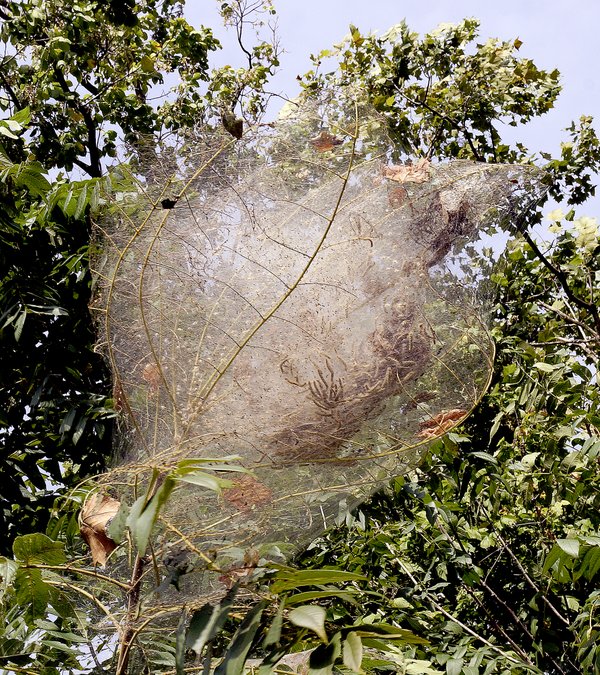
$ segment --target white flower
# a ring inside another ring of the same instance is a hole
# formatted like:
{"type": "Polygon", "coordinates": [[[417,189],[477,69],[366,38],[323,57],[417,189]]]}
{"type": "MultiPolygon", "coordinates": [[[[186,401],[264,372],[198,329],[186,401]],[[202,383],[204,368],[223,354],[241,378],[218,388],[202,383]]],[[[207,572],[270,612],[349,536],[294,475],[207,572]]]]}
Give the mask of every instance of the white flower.
{"type": "Polygon", "coordinates": [[[584,216],[573,222],[573,226],[577,233],[576,242],[578,246],[580,246],[590,252],[595,249],[599,242],[598,223],[595,218],[584,216]]]}
{"type": "Polygon", "coordinates": [[[564,219],[564,214],[562,210],[563,209],[557,208],[550,212],[546,215],[546,218],[552,221],[559,221],[564,219]]]}

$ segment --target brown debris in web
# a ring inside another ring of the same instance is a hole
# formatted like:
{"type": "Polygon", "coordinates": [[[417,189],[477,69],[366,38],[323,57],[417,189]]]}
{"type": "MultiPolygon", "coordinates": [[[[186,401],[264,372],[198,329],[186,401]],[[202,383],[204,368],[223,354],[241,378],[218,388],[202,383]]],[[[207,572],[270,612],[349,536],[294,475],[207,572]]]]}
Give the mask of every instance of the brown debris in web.
{"type": "Polygon", "coordinates": [[[146,363],[143,369],[141,378],[148,384],[149,389],[152,393],[156,393],[158,390],[160,385],[161,379],[160,369],[156,363],[146,363]]]}
{"type": "Polygon", "coordinates": [[[309,140],[309,142],[316,151],[321,153],[332,150],[343,143],[342,139],[335,136],[326,130],[322,130],[319,135],[309,140]]]}
{"type": "Polygon", "coordinates": [[[388,197],[388,201],[389,205],[393,208],[398,208],[405,204],[408,194],[405,188],[401,186],[395,186],[388,189],[387,193],[388,197]]]}
{"type": "Polygon", "coordinates": [[[467,415],[468,411],[460,409],[451,409],[453,410],[443,411],[431,418],[420,423],[419,427],[420,431],[418,437],[425,439],[434,439],[442,436],[454,427],[458,425],[467,415]]]}
{"type": "Polygon", "coordinates": [[[399,165],[391,165],[383,167],[383,177],[392,181],[400,183],[423,183],[429,180],[430,176],[430,163],[427,159],[423,158],[413,164],[399,165]]]}
{"type": "Polygon", "coordinates": [[[273,498],[273,493],[268,487],[250,475],[245,475],[234,481],[232,487],[224,489],[222,494],[225,501],[233,506],[240,511],[245,512],[251,511],[256,508],[271,502],[273,498]]]}

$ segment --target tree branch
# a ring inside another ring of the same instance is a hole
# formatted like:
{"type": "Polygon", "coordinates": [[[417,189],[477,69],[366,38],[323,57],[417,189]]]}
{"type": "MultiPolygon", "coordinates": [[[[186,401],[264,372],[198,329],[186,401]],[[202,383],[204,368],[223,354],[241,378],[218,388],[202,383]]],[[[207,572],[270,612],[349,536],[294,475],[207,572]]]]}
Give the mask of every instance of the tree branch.
{"type": "MultiPolygon", "coordinates": [[[[423,593],[427,596],[433,607],[447,618],[454,622],[474,638],[478,639],[491,649],[513,663],[520,665],[520,661],[504,651],[473,630],[449,612],[441,605],[435,599],[426,589],[423,593]]],[[[397,561],[400,567],[416,587],[420,586],[417,580],[399,558],[397,561]]]]}
{"type": "Polygon", "coordinates": [[[537,585],[531,578],[521,563],[510,548],[508,546],[496,529],[495,534],[505,551],[510,557],[516,565],[527,582],[540,596],[552,613],[567,626],[570,627],[570,622],[563,616],[560,613],[549,600],[537,585]]]}
{"type": "Polygon", "coordinates": [[[60,69],[56,68],[54,70],[55,76],[63,91],[67,95],[73,95],[72,102],[73,106],[83,117],[87,132],[88,141],[87,142],[90,159],[89,165],[74,160],[75,163],[86,171],[92,177],[98,178],[102,176],[101,154],[98,145],[96,136],[97,132],[97,127],[91,114],[89,108],[76,98],[60,69]]]}
{"type": "Polygon", "coordinates": [[[127,672],[131,648],[136,633],[134,627],[134,622],[139,609],[140,599],[141,582],[146,561],[145,558],[138,554],[135,560],[130,583],[130,589],[127,595],[127,602],[126,625],[119,646],[118,660],[115,675],[123,675],[127,672]]]}
{"type": "Polygon", "coordinates": [[[436,110],[424,101],[416,101],[408,96],[398,85],[394,85],[397,92],[410,104],[415,107],[421,106],[436,116],[450,124],[452,128],[462,132],[473,154],[477,161],[483,161],[482,157],[479,154],[474,145],[470,134],[464,125],[461,125],[453,119],[442,113],[436,110]]]}
{"type": "Polygon", "coordinates": [[[566,295],[574,304],[590,313],[594,320],[596,332],[600,335],[600,316],[597,308],[595,304],[585,301],[574,294],[570,288],[567,277],[562,269],[550,262],[546,256],[541,251],[533,239],[525,229],[520,229],[521,234],[536,256],[553,275],[558,281],[562,289],[566,295]]]}

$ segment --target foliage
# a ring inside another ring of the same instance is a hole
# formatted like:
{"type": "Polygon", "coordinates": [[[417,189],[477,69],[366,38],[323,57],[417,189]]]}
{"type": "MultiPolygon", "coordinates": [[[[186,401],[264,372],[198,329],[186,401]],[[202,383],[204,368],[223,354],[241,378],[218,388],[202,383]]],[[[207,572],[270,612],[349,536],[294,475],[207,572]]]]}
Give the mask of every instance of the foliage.
{"type": "MultiPolygon", "coordinates": [[[[526,242],[517,240],[510,245],[503,271],[494,275],[498,290],[496,333],[498,348],[496,375],[492,388],[466,423],[433,445],[417,472],[395,480],[390,491],[378,496],[342,529],[317,542],[302,564],[331,565],[367,575],[371,580],[369,587],[388,598],[384,606],[376,600],[367,605],[375,615],[393,619],[427,637],[432,645],[413,649],[410,655],[445,667],[446,672],[537,672],[595,672],[600,662],[592,640],[599,630],[593,617],[600,564],[598,460],[600,445],[596,375],[599,333],[591,314],[571,306],[554,274],[539,259],[526,242]]],[[[573,224],[563,223],[548,260],[566,272],[570,289],[577,289],[581,300],[590,300],[598,277],[598,227],[591,218],[573,224]]]]}
{"type": "MultiPolygon", "coordinates": [[[[156,147],[178,131],[211,119],[217,124],[221,110],[233,111],[236,106],[250,119],[260,114],[264,103],[263,86],[277,64],[277,49],[263,41],[255,47],[240,45],[251,52],[246,67],[235,69],[228,66],[211,73],[208,58],[220,46],[208,27],[192,28],[182,16],[182,4],[174,0],[134,2],[15,0],[1,0],[0,5],[0,39],[4,46],[0,75],[0,265],[0,345],[2,364],[0,395],[0,473],[7,487],[0,497],[0,522],[5,533],[0,550],[8,553],[13,536],[45,527],[57,490],[102,470],[112,451],[112,399],[108,372],[96,349],[95,321],[88,311],[93,294],[89,270],[91,218],[102,207],[99,182],[107,166],[128,156],[142,174],[156,147]]],[[[254,18],[244,5],[223,4],[229,20],[249,22],[254,18]]]]}
{"type": "Polygon", "coordinates": [[[592,118],[584,116],[567,130],[571,139],[561,144],[559,157],[531,154],[521,142],[510,144],[502,139],[502,127],[518,127],[551,110],[560,92],[559,71],[542,71],[529,59],[518,56],[522,40],[503,41],[493,38],[478,43],[478,20],[467,19],[457,24],[444,24],[422,37],[409,29],[405,22],[396,25],[381,36],[362,34],[356,26],[350,26],[350,34],[333,49],[327,49],[313,57],[314,68],[300,79],[307,94],[357,83],[366,91],[369,99],[388,119],[391,136],[397,146],[399,159],[422,157],[442,159],[462,158],[495,163],[545,162],[550,195],[556,199],[571,198],[581,204],[593,191],[595,174],[600,167],[598,138],[591,124],[592,118]],[[334,70],[326,71],[327,64],[333,64],[334,70]]]}
{"type": "Polygon", "coordinates": [[[94,184],[62,184],[51,190],[41,165],[36,160],[13,164],[5,154],[1,159],[4,184],[0,188],[0,258],[2,262],[0,340],[2,375],[0,426],[2,492],[0,517],[5,535],[1,548],[6,552],[14,535],[45,527],[54,499],[56,485],[76,482],[78,476],[101,471],[111,443],[108,419],[112,414],[106,403],[106,370],[99,356],[94,353],[94,333],[89,316],[90,278],[87,266],[89,225],[80,217],[94,198],[94,184]]]}
{"type": "MultiPolygon", "coordinates": [[[[294,654],[290,668],[308,664],[313,672],[331,673],[334,666],[355,672],[445,673],[575,673],[600,671],[597,579],[600,563],[598,459],[600,452],[597,373],[600,336],[596,293],[600,278],[598,226],[594,218],[577,217],[572,208],[593,193],[600,147],[589,117],[572,126],[557,156],[532,157],[522,145],[502,144],[499,124],[525,122],[550,108],[558,92],[557,73],[545,73],[516,55],[520,44],[491,41],[473,48],[477,24],[468,20],[457,26],[444,26],[420,40],[402,24],[381,38],[362,36],[356,28],[336,53],[342,69],[328,74],[310,73],[304,80],[307,92],[358,80],[388,116],[402,155],[474,158],[487,161],[537,161],[545,164],[549,194],[570,209],[549,214],[554,241],[547,246],[535,241],[528,228],[542,219],[539,207],[510,242],[502,265],[491,278],[497,294],[494,310],[497,363],[492,388],[466,423],[432,444],[419,469],[398,479],[355,514],[341,514],[345,525],[317,540],[298,565],[301,569],[274,566],[262,578],[260,551],[235,570],[237,582],[223,601],[183,611],[177,630],[164,631],[142,602],[172,589],[188,568],[188,559],[155,560],[152,545],[167,498],[181,480],[218,490],[222,482],[209,479],[216,467],[180,465],[139,487],[114,520],[108,535],[123,542],[111,557],[106,575],[97,571],[74,534],[75,514],[85,495],[76,492],[56,513],[47,534],[21,535],[13,545],[13,558],[0,559],[3,628],[0,665],[18,672],[94,671],[109,652],[117,672],[177,672],[216,665],[219,673],[241,673],[245,665],[266,674],[294,654]],[[239,597],[246,584],[252,589],[254,604],[239,597]],[[119,648],[111,638],[117,626],[123,628],[119,648]]],[[[56,222],[69,232],[94,199],[93,183],[49,186],[42,167],[32,158],[4,159],[3,241],[38,231],[43,245],[68,239],[56,222]],[[42,191],[44,212],[34,198],[42,191]]],[[[39,336],[61,321],[63,301],[52,288],[13,308],[4,318],[3,344],[22,341],[44,297],[39,336]]],[[[3,128],[18,137],[26,117],[12,116],[3,128]]],[[[83,396],[86,414],[106,414],[99,401],[83,396]]],[[[72,244],[49,258],[61,267],[74,253],[72,244]]],[[[31,467],[11,469],[27,475],[31,467]]]]}
{"type": "MultiPolygon", "coordinates": [[[[0,5],[0,38],[7,48],[0,78],[0,107],[10,115],[28,108],[31,115],[28,138],[21,142],[15,137],[13,161],[21,160],[31,153],[48,169],[55,168],[69,171],[75,166],[91,177],[102,176],[104,165],[128,149],[144,146],[151,151],[158,136],[208,120],[214,110],[224,106],[232,110],[247,91],[251,91],[253,115],[260,111],[260,92],[277,61],[276,51],[266,43],[253,48],[247,68],[232,71],[224,84],[222,72],[210,73],[209,54],[221,47],[209,27],[193,28],[182,16],[183,4],[177,0],[145,0],[141,3],[92,0],[65,2],[61,0],[4,0],[0,5]],[[167,87],[176,75],[171,97],[157,87],[167,87]]],[[[239,20],[249,21],[243,13],[239,20]]]]}
{"type": "MultiPolygon", "coordinates": [[[[548,195],[573,207],[594,193],[600,146],[589,117],[567,129],[572,139],[561,144],[559,158],[530,156],[521,143],[512,148],[501,143],[497,128],[502,121],[516,124],[550,107],[557,93],[555,73],[542,73],[529,62],[515,60],[520,44],[492,41],[467,50],[477,24],[467,21],[457,26],[442,26],[421,41],[402,24],[382,37],[362,36],[356,28],[337,50],[341,63],[340,72],[308,74],[305,85],[309,90],[347,78],[362,78],[377,103],[387,114],[405,152],[443,157],[468,156],[487,161],[545,161],[547,193],[510,243],[502,265],[492,277],[496,290],[494,333],[497,343],[496,375],[490,391],[465,424],[433,444],[415,474],[396,479],[390,489],[348,519],[349,527],[333,532],[313,545],[302,566],[328,565],[365,574],[371,581],[368,590],[382,594],[388,601],[362,599],[362,607],[427,637],[431,644],[404,650],[404,656],[423,661],[448,673],[509,672],[596,672],[600,662],[593,642],[597,634],[597,573],[600,565],[597,465],[600,445],[597,376],[600,325],[595,294],[600,280],[597,220],[556,209],[549,214],[554,241],[544,250],[530,235],[530,228],[541,220],[541,208],[548,195]],[[486,83],[483,87],[478,67],[488,57],[486,83]]],[[[329,615],[349,612],[333,605],[329,615]]]]}
{"type": "Polygon", "coordinates": [[[350,34],[333,50],[325,50],[313,58],[316,68],[304,77],[304,86],[310,90],[334,84],[344,85],[357,80],[364,83],[373,103],[386,114],[401,149],[407,154],[443,157],[457,157],[499,162],[514,161],[521,147],[513,149],[501,143],[498,127],[504,122],[516,127],[551,109],[559,93],[558,71],[547,72],[538,69],[532,61],[518,56],[520,40],[511,41],[488,40],[484,43],[475,43],[479,23],[474,19],[468,19],[458,24],[443,24],[422,38],[403,22],[393,27],[382,36],[361,34],[358,28],[350,26],[350,34]],[[334,57],[337,68],[333,72],[322,73],[322,60],[334,57]]]}

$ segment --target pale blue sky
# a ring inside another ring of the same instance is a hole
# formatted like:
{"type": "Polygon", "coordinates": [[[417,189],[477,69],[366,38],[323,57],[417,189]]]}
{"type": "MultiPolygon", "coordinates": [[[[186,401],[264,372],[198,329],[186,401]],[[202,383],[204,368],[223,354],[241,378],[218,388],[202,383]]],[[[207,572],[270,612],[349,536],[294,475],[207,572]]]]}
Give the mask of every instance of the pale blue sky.
{"type": "MultiPolygon", "coordinates": [[[[278,13],[278,32],[283,53],[280,72],[272,83],[273,90],[292,98],[298,91],[296,76],[310,68],[309,54],[331,46],[348,32],[348,25],[353,22],[363,33],[372,30],[381,33],[404,18],[411,29],[421,33],[427,32],[443,22],[456,22],[466,17],[476,17],[481,21],[480,36],[482,41],[490,37],[522,40],[521,55],[532,58],[538,66],[547,69],[558,68],[562,75],[563,92],[554,110],[518,134],[531,149],[557,152],[558,144],[567,136],[560,131],[583,114],[592,115],[597,119],[596,129],[600,124],[600,78],[598,64],[600,21],[600,0],[508,0],[491,2],[468,0],[273,0],[278,13]]],[[[217,3],[209,0],[188,0],[186,14],[193,24],[202,23],[218,29],[217,3]]],[[[223,41],[224,53],[217,58],[223,63],[231,62],[234,44],[220,28],[217,33],[223,41]]],[[[591,215],[600,215],[600,197],[581,209],[591,215]]]]}

